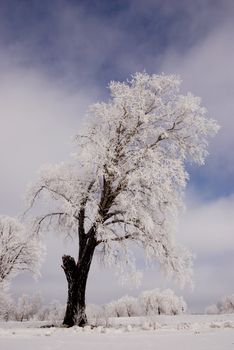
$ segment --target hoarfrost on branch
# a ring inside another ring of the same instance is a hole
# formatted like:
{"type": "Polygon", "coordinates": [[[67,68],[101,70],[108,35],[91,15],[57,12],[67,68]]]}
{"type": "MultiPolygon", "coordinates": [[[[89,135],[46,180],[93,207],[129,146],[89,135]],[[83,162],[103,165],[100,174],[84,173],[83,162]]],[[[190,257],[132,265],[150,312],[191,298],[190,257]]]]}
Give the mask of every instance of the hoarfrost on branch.
{"type": "Polygon", "coordinates": [[[102,252],[107,263],[119,266],[121,276],[126,270],[131,274],[134,270],[134,255],[130,252],[134,242],[145,250],[147,259],[157,259],[166,274],[175,276],[183,284],[191,280],[192,264],[191,254],[184,248],[176,244],[175,237],[178,210],[183,206],[183,193],[188,177],[185,167],[185,160],[202,165],[207,154],[207,138],[217,133],[218,127],[215,121],[208,118],[206,109],[202,107],[200,99],[191,94],[181,95],[179,91],[181,81],[176,75],[149,75],[145,73],[136,73],[129,82],[111,82],[109,86],[111,97],[109,101],[92,105],[85,131],[75,136],[76,150],[70,162],[47,166],[42,169],[39,182],[29,191],[28,200],[31,207],[40,196],[48,198],[48,211],[36,219],[34,225],[36,231],[50,227],[78,238],[80,252],[84,252],[89,240],[95,240],[97,251],[102,252]]]}
{"type": "Polygon", "coordinates": [[[17,275],[20,271],[27,270],[31,271],[35,274],[39,274],[39,268],[41,260],[43,256],[43,248],[41,244],[35,236],[29,235],[24,226],[17,219],[6,216],[0,216],[0,289],[5,289],[8,285],[12,278],[17,275]]]}

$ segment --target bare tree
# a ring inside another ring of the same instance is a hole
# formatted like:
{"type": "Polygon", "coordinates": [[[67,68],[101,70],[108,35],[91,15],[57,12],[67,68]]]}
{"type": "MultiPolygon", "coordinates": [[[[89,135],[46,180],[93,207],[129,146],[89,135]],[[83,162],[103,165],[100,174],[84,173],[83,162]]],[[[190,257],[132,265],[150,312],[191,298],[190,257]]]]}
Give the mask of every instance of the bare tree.
{"type": "Polygon", "coordinates": [[[121,275],[126,271],[133,275],[134,267],[134,258],[130,251],[131,243],[139,244],[145,251],[148,259],[157,259],[167,274],[175,275],[183,284],[191,279],[191,256],[189,252],[175,243],[174,236],[178,209],[183,205],[183,193],[188,177],[184,164],[187,159],[203,165],[207,150],[207,136],[217,133],[218,127],[216,122],[207,118],[206,111],[200,104],[200,99],[189,93],[184,96],[179,94],[180,80],[177,76],[151,75],[144,73],[136,73],[129,82],[110,82],[111,99],[107,102],[94,104],[90,110],[91,117],[84,132],[76,136],[77,151],[69,163],[48,166],[43,169],[39,180],[29,193],[29,205],[33,206],[39,197],[48,199],[48,210],[34,221],[36,233],[49,227],[78,238],[77,259],[67,255],[63,255],[63,267],[68,283],[68,298],[64,324],[69,326],[86,324],[85,303],[86,282],[95,250],[103,253],[106,262],[118,267],[121,275]]]}

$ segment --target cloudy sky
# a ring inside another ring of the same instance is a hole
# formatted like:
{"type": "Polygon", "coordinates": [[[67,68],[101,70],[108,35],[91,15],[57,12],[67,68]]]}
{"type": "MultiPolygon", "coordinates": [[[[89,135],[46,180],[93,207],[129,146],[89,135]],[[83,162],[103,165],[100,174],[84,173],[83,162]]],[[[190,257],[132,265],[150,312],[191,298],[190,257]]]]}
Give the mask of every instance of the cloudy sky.
{"type": "MultiPolygon", "coordinates": [[[[194,267],[195,288],[193,292],[187,289],[181,291],[175,285],[167,282],[157,269],[145,270],[141,287],[137,289],[119,285],[113,271],[101,269],[97,264],[93,265],[88,285],[88,302],[103,303],[126,294],[137,295],[144,289],[172,287],[186,299],[190,310],[197,312],[224,296],[234,292],[233,268],[234,262],[234,124],[234,40],[234,3],[230,0],[81,0],[0,0],[0,159],[1,163],[0,182],[0,213],[4,215],[19,215],[24,209],[23,198],[27,185],[37,179],[37,172],[42,164],[67,160],[72,151],[71,138],[81,127],[88,105],[95,101],[105,99],[108,95],[107,85],[110,80],[124,80],[137,71],[145,70],[149,73],[179,73],[183,81],[182,92],[190,91],[201,97],[211,116],[219,122],[221,130],[210,144],[210,154],[205,166],[198,168],[190,167],[190,179],[186,194],[187,212],[181,217],[178,239],[192,250],[196,256],[194,267]]],[[[71,242],[63,242],[62,237],[48,236],[47,241],[48,249],[47,258],[42,268],[42,277],[35,283],[28,274],[17,277],[10,289],[13,295],[41,290],[46,302],[57,299],[64,303],[66,299],[66,284],[60,265],[61,254],[72,251],[71,242]]],[[[139,267],[143,268],[140,257],[139,267]]]]}

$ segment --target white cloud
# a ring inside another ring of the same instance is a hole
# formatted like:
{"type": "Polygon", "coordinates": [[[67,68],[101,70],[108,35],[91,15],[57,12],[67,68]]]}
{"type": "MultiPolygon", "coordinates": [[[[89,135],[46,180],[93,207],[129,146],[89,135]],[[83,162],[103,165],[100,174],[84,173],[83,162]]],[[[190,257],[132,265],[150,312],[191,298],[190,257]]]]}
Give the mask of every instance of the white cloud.
{"type": "Polygon", "coordinates": [[[16,214],[22,209],[21,198],[24,193],[27,184],[33,180],[39,167],[45,163],[55,162],[67,159],[72,150],[71,143],[71,139],[79,127],[93,96],[82,89],[74,92],[62,85],[46,78],[39,70],[27,69],[16,67],[9,67],[5,72],[0,65],[1,82],[0,80],[0,102],[1,108],[0,121],[1,125],[0,132],[0,149],[1,171],[0,194],[1,199],[0,210],[1,214],[16,214]]]}
{"type": "Polygon", "coordinates": [[[217,257],[233,252],[234,246],[234,195],[229,196],[231,197],[220,198],[212,202],[196,204],[194,207],[190,207],[186,213],[181,219],[179,230],[179,236],[183,244],[190,247],[198,256],[200,255],[208,257],[215,256],[217,257]]]}

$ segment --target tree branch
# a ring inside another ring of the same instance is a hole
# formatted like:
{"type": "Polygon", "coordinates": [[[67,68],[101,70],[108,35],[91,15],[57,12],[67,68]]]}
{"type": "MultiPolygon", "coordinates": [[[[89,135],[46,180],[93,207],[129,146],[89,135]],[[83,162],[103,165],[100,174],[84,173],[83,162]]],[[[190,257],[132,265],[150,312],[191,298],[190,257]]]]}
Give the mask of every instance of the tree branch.
{"type": "Polygon", "coordinates": [[[66,213],[62,212],[55,212],[47,214],[40,218],[38,222],[37,221],[37,226],[36,233],[39,233],[41,226],[42,222],[47,219],[50,218],[50,220],[49,224],[51,224],[51,221],[52,217],[57,216],[59,216],[59,218],[64,215],[65,216],[70,216],[66,213]]]}
{"type": "Polygon", "coordinates": [[[97,245],[101,243],[105,243],[109,241],[113,241],[120,242],[124,240],[126,240],[130,238],[135,239],[133,235],[131,234],[127,234],[124,236],[122,236],[109,239],[101,240],[97,241],[97,245]]]}

